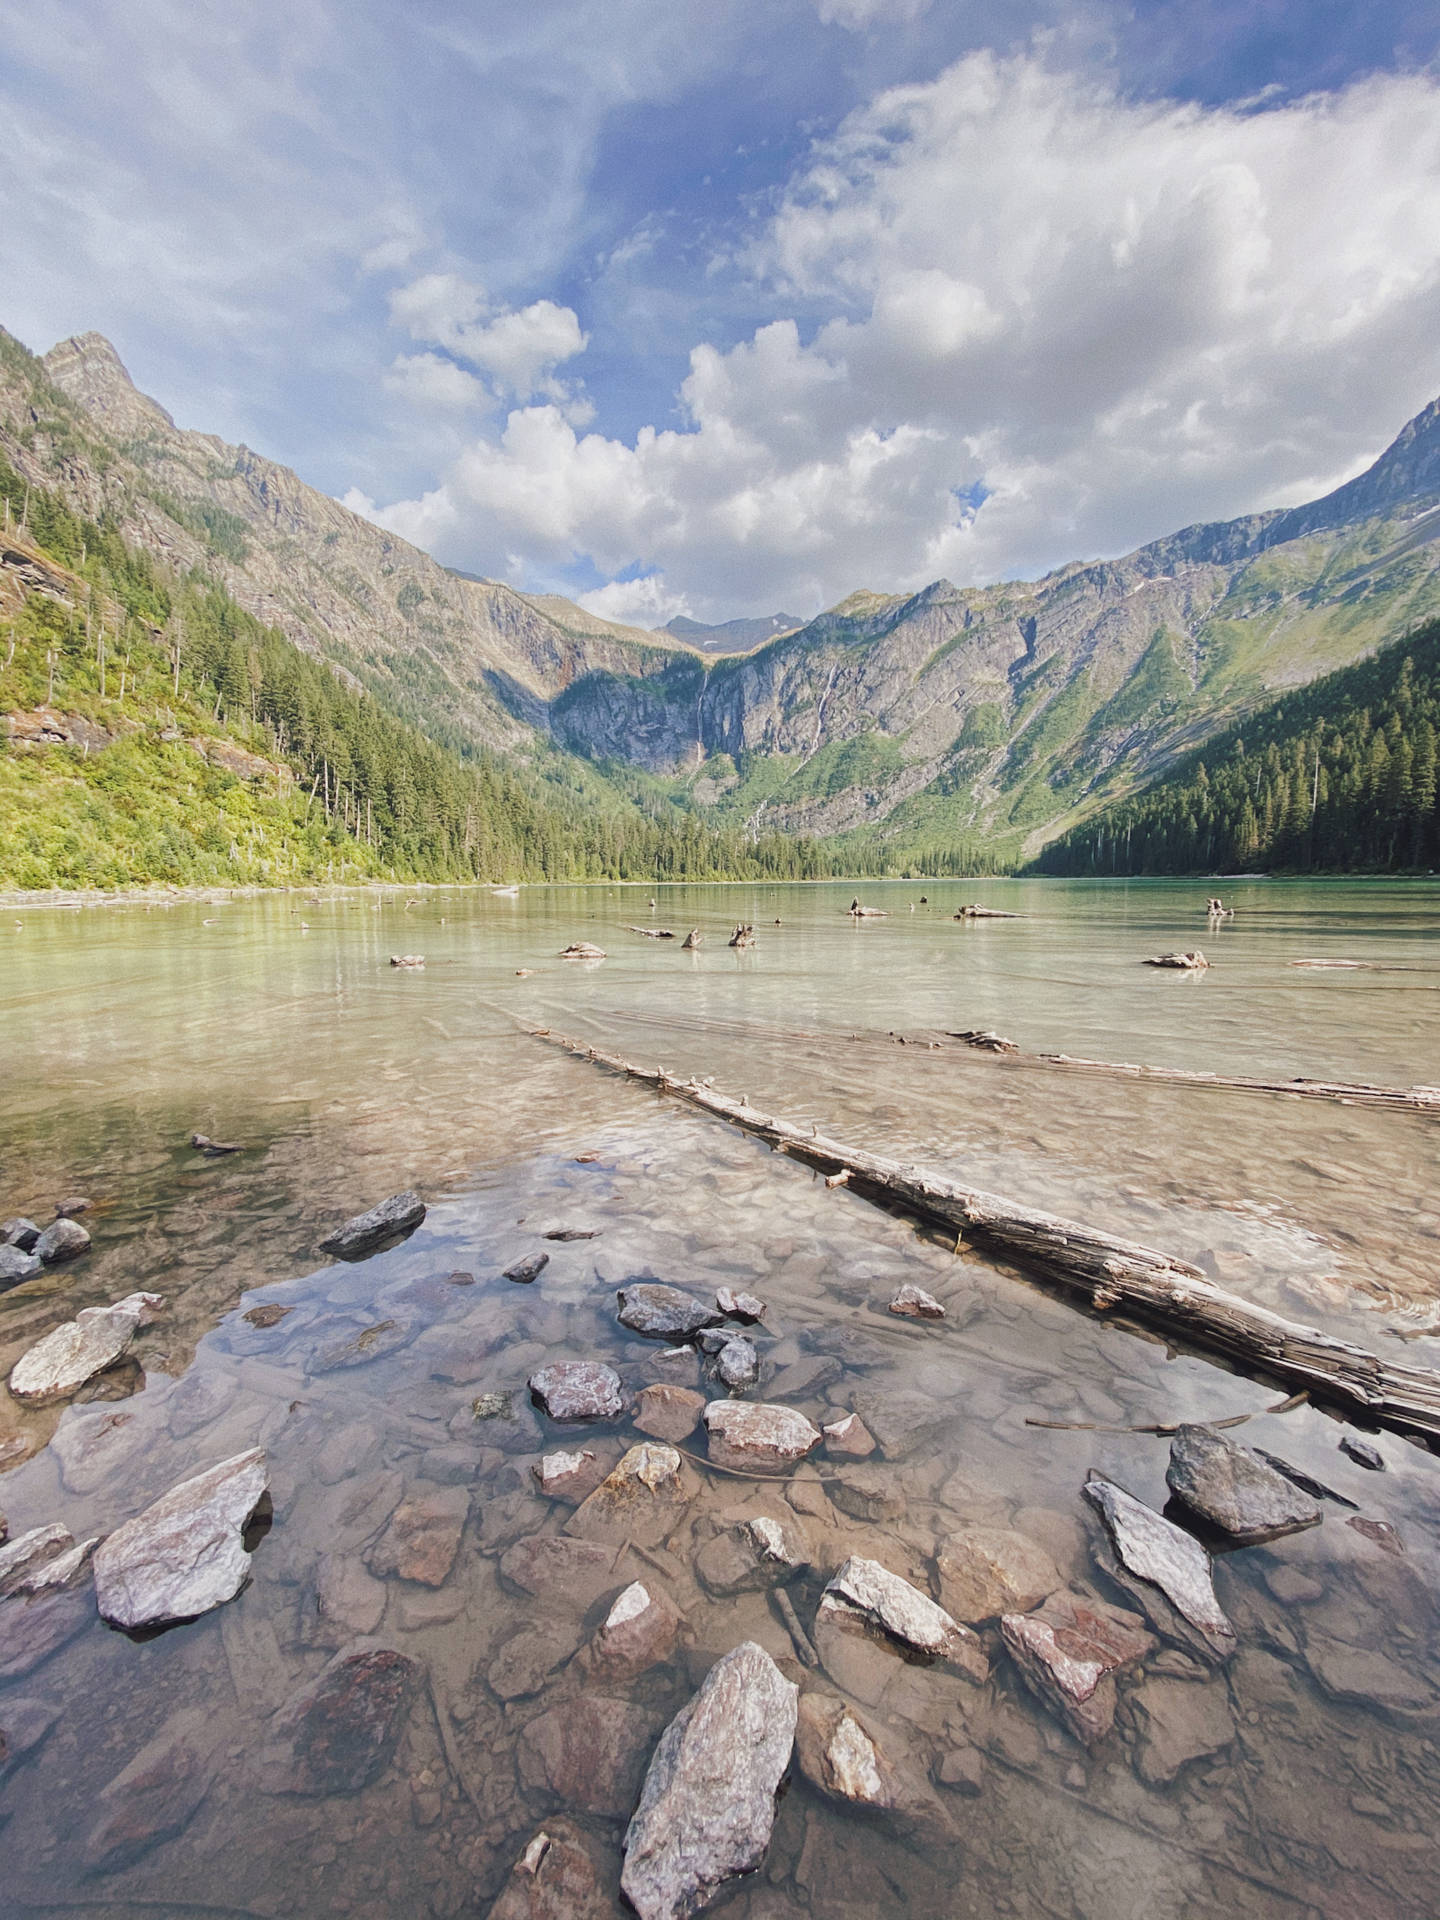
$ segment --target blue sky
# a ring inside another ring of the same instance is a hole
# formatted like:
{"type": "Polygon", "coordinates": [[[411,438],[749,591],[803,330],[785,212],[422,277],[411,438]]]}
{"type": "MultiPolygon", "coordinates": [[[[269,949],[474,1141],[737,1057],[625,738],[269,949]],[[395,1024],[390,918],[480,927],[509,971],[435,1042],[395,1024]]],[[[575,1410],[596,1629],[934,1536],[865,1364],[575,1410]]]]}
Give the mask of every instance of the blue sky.
{"type": "Polygon", "coordinates": [[[1410,0],[1208,0],[1207,5],[1061,6],[1050,0],[532,0],[530,5],[225,0],[0,0],[8,191],[0,230],[1,322],[34,347],[95,327],[181,422],[250,444],[459,567],[573,594],[618,619],[814,611],[858,586],[905,591],[941,574],[963,582],[1032,574],[1072,557],[1119,552],[1180,525],[1306,498],[1357,471],[1440,386],[1440,15],[1410,0]]]}

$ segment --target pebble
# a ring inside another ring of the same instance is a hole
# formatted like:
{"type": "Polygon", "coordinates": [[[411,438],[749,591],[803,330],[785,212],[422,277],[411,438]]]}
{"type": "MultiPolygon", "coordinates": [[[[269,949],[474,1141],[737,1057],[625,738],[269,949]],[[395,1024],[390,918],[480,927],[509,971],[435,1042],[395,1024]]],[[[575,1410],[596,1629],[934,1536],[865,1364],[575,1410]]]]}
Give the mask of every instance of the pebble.
{"type": "Polygon", "coordinates": [[[0,1246],[17,1248],[20,1252],[32,1253],[42,1231],[33,1220],[17,1216],[0,1223],[0,1246]]]}
{"type": "Polygon", "coordinates": [[[1098,1515],[1104,1534],[1096,1556],[1112,1577],[1132,1595],[1158,1632],[1212,1664],[1230,1658],[1237,1646],[1235,1630],[1215,1597],[1211,1558],[1199,1541],[1114,1483],[1095,1475],[1084,1486],[1083,1495],[1098,1515]]]}
{"type": "Polygon", "coordinates": [[[43,1270],[41,1261],[33,1254],[22,1251],[18,1246],[4,1245],[0,1247],[0,1291],[5,1291],[35,1277],[43,1270]]]}

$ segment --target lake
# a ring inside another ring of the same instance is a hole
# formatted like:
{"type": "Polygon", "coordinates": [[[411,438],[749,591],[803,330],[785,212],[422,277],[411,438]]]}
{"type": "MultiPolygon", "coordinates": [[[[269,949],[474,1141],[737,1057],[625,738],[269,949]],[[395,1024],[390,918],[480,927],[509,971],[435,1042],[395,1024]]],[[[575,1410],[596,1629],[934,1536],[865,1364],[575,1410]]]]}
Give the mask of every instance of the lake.
{"type": "Polygon", "coordinates": [[[920,1230],[722,1124],[530,1038],[536,1025],[715,1086],[802,1124],[1188,1258],[1237,1294],[1396,1358],[1440,1366],[1437,1115],[1069,1070],[1033,1056],[1404,1087],[1440,1082],[1440,884],[1237,880],[1217,884],[1235,918],[1207,926],[1204,882],[937,881],[858,885],[885,918],[848,918],[853,886],[593,887],[316,893],[5,912],[0,1213],[48,1221],[62,1196],[86,1195],[92,1251],[0,1297],[0,1365],[79,1309],[147,1288],[167,1303],[122,1363],[62,1405],[29,1410],[0,1393],[0,1500],[11,1535],[58,1520],[79,1540],[108,1533],[192,1473],[262,1444],[274,1507],[238,1599],[141,1640],[105,1627],[85,1586],[52,1650],[0,1599],[0,1729],[47,1727],[0,1775],[6,1856],[0,1911],[363,1916],[559,1914],[515,1863],[541,1827],[582,1850],[595,1879],[563,1912],[615,1913],[620,1837],[656,1734],[730,1647],[756,1640],[811,1694],[846,1697],[898,1780],[889,1813],[850,1806],[796,1766],[763,1865],[725,1896],[736,1919],[907,1914],[1147,1920],[1432,1914],[1440,1801],[1440,1485],[1433,1456],[1397,1435],[1369,1433],[1382,1473],[1339,1451],[1345,1424],[1191,1352],[1077,1309],[1033,1278],[920,1230]],[[809,1670],[763,1579],[727,1591],[720,1547],[758,1515],[798,1527],[806,1559],[784,1587],[803,1626],[839,1562],[858,1554],[943,1597],[937,1554],[1024,1541],[1073,1595],[1134,1608],[1098,1563],[1083,1483],[1094,1469],[1162,1509],[1169,1438],[1119,1429],[1245,1416],[1233,1438],[1278,1455],[1331,1490],[1320,1526],[1216,1556],[1214,1585],[1239,1647],[1218,1671],[1168,1641],[1120,1673],[1114,1730],[1089,1749],[1025,1686],[992,1620],[977,1619],[986,1683],[882,1649],[809,1670]],[[661,1539],[619,1540],[601,1574],[565,1547],[574,1509],[536,1486],[541,1453],[589,1450],[597,1472],[643,1436],[628,1421],[559,1427],[531,1403],[526,1380],[550,1362],[595,1358],[615,1368],[627,1400],[657,1381],[722,1396],[710,1359],[627,1333],[615,1291],[638,1277],[762,1298],[757,1388],[825,1425],[859,1408],[881,1445],[858,1464],[823,1447],[785,1479],[757,1482],[706,1469],[704,1429],[686,1439],[684,1511],[661,1539]],[[358,1637],[401,1651],[418,1678],[364,1785],[299,1792],[282,1745],[288,1704],[358,1637]],[[594,1631],[634,1580],[658,1586],[682,1617],[674,1648],[636,1675],[596,1680],[594,1631]],[[409,1186],[430,1206],[413,1236],[357,1264],[327,1261],[319,1244],[340,1221],[409,1186]],[[886,1305],[908,1281],[944,1303],[943,1321],[898,1319],[886,1305]],[[1213,964],[1197,976],[1146,969],[1147,955],[1201,945],[1213,964]],[[992,1056],[946,1038],[993,1029],[1024,1051],[992,1056]],[[628,931],[627,924],[703,932],[698,952],[628,931]],[[425,1551],[408,1561],[395,1539],[418,1511],[425,1551]],[[207,1160],[188,1145],[194,1131],[245,1149],[207,1160]],[[503,1271],[542,1250],[549,1262],[527,1286],[503,1271]],[[558,950],[583,939],[609,957],[566,963],[558,950]],[[971,900],[1021,917],[957,922],[971,900]]]}

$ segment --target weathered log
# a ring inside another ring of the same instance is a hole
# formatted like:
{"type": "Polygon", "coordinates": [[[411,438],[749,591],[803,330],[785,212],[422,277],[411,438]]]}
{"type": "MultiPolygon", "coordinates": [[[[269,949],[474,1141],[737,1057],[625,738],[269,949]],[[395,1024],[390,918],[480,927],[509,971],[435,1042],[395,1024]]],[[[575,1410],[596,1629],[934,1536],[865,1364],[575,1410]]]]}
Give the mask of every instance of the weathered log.
{"type": "Polygon", "coordinates": [[[952,918],[959,920],[1000,919],[1013,919],[1025,916],[1012,912],[990,908],[973,902],[960,908],[952,918]]]}
{"type": "Polygon", "coordinates": [[[703,935],[699,929],[692,928],[682,944],[682,950],[693,951],[699,949],[703,941],[703,935]]]}
{"type": "Polygon", "coordinates": [[[569,960],[602,960],[607,957],[605,951],[592,943],[584,942],[574,942],[561,951],[557,957],[569,960]]]}
{"type": "Polygon", "coordinates": [[[1370,1421],[1440,1439],[1440,1372],[1390,1361],[1320,1330],[1287,1319],[1215,1285],[1195,1266],[1153,1249],[943,1178],[769,1116],[696,1080],[681,1081],[545,1028],[528,1028],[532,1036],[724,1119],[827,1175],[848,1171],[851,1189],[1023,1264],[1081,1294],[1096,1311],[1122,1313],[1225,1357],[1246,1370],[1364,1413],[1370,1421]]]}
{"type": "Polygon", "coordinates": [[[407,955],[391,955],[390,964],[392,968],[415,970],[423,969],[425,964],[424,955],[411,954],[407,955]]]}
{"type": "Polygon", "coordinates": [[[739,924],[735,929],[728,943],[731,948],[747,948],[755,944],[755,934],[753,925],[739,924]]]}
{"type": "Polygon", "coordinates": [[[623,922],[624,929],[645,937],[660,940],[671,940],[676,937],[673,931],[669,929],[644,927],[623,922]]]}
{"type": "Polygon", "coordinates": [[[1188,971],[1200,971],[1208,969],[1210,964],[1204,954],[1199,949],[1195,950],[1171,952],[1147,958],[1143,963],[1148,966],[1165,969],[1188,971]]]}
{"type": "Polygon", "coordinates": [[[863,906],[856,896],[847,911],[850,917],[859,918],[882,917],[889,917],[888,910],[878,909],[871,907],[863,906]]]}

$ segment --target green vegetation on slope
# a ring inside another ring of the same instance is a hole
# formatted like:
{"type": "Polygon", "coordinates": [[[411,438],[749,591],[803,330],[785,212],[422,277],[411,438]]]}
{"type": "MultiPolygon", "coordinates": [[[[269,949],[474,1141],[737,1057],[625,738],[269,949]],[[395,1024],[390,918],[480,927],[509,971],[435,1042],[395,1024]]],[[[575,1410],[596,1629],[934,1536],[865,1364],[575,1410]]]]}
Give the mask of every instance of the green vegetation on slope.
{"type": "Polygon", "coordinates": [[[1440,812],[1437,808],[1437,738],[1440,734],[1440,627],[1437,621],[1364,662],[1340,670],[1275,702],[1212,741],[1167,776],[1131,799],[1112,805],[1043,851],[1032,870],[1054,874],[1191,872],[1249,868],[1393,871],[1428,867],[1440,862],[1440,812]]]}
{"type": "Polygon", "coordinates": [[[553,769],[527,777],[490,755],[459,760],[255,619],[203,574],[177,578],[125,543],[114,528],[86,519],[0,461],[0,498],[9,525],[24,524],[13,545],[59,563],[47,583],[30,582],[9,627],[1,626],[0,710],[24,714],[40,708],[89,724],[89,744],[10,746],[0,757],[0,883],[22,887],[272,883],[376,877],[429,880],[705,877],[804,877],[834,869],[803,841],[712,832],[697,821],[666,817],[551,777],[553,769]]]}

